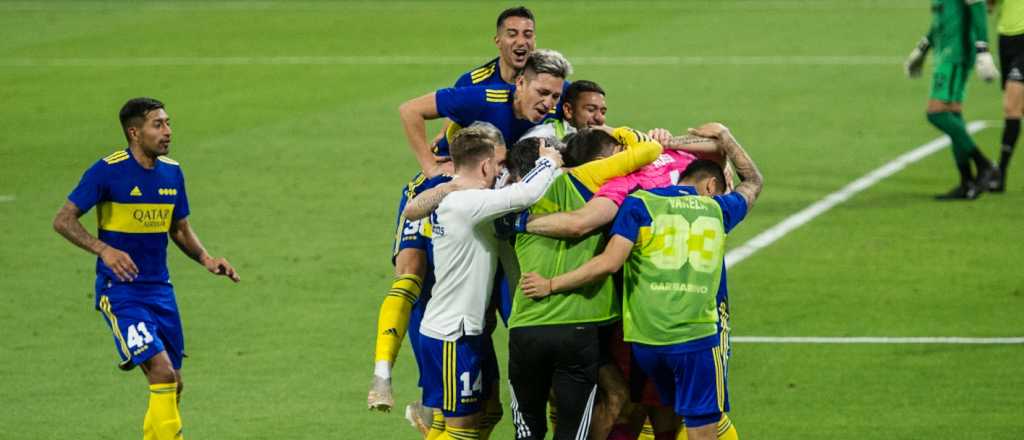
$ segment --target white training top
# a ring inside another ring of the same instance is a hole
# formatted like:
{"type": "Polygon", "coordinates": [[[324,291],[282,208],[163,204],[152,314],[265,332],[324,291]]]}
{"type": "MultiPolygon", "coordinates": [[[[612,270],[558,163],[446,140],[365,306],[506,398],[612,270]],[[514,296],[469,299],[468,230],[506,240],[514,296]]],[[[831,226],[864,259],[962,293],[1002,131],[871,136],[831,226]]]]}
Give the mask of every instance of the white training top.
{"type": "Polygon", "coordinates": [[[548,120],[556,122],[546,122],[535,126],[529,129],[519,140],[538,137],[548,137],[562,140],[566,137],[577,132],[577,129],[563,120],[548,120]],[[564,128],[564,137],[557,136],[557,132],[555,126],[556,123],[560,123],[564,128]]]}
{"type": "Polygon", "coordinates": [[[496,235],[493,220],[505,214],[526,209],[539,200],[561,171],[551,160],[543,157],[537,160],[535,167],[521,181],[498,190],[492,189],[458,190],[447,195],[431,215],[436,283],[421,322],[420,333],[429,337],[453,342],[463,335],[478,335],[483,333],[485,316],[493,286],[499,250],[499,241],[496,235]]]}

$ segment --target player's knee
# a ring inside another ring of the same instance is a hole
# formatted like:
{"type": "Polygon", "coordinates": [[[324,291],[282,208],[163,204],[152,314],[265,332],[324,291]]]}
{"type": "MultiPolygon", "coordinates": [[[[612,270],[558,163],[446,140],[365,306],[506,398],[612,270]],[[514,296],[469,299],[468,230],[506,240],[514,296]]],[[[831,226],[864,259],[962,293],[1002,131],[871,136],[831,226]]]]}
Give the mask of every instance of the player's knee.
{"type": "Polygon", "coordinates": [[[1006,99],[1003,103],[1003,110],[1005,117],[1013,119],[1020,119],[1024,111],[1022,111],[1022,101],[1013,101],[1006,99]]]}
{"type": "Polygon", "coordinates": [[[414,249],[403,249],[397,256],[395,260],[395,272],[396,276],[410,274],[418,276],[422,279],[426,274],[426,254],[422,250],[414,249]]]}
{"type": "Polygon", "coordinates": [[[158,365],[154,365],[149,368],[146,375],[151,384],[164,383],[172,383],[176,382],[176,378],[173,369],[168,366],[158,365]]]}

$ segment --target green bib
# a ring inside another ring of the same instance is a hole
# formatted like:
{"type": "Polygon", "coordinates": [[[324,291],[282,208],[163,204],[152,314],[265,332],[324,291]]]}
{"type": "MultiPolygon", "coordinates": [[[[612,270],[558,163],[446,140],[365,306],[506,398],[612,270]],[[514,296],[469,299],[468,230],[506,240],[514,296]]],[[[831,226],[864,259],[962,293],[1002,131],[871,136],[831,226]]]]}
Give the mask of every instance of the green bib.
{"type": "Polygon", "coordinates": [[[651,225],[640,228],[637,240],[624,267],[623,319],[625,340],[652,345],[666,345],[682,343],[713,335],[717,332],[716,298],[721,278],[726,235],[724,231],[722,211],[713,198],[700,196],[661,196],[645,191],[637,191],[631,195],[642,200],[652,220],[651,225]]]}
{"type": "MultiPolygon", "coordinates": [[[[600,322],[610,321],[620,317],[621,303],[614,291],[612,277],[575,290],[553,294],[541,299],[531,299],[524,296],[521,288],[517,287],[513,297],[509,328],[546,325],[600,322]]],[[[574,270],[602,252],[607,240],[602,233],[594,233],[578,239],[556,239],[533,234],[517,234],[515,247],[521,273],[535,272],[549,278],[574,270]]],[[[542,198],[530,208],[530,215],[536,215],[572,211],[584,206],[586,201],[567,174],[562,174],[551,186],[542,198]]]]}

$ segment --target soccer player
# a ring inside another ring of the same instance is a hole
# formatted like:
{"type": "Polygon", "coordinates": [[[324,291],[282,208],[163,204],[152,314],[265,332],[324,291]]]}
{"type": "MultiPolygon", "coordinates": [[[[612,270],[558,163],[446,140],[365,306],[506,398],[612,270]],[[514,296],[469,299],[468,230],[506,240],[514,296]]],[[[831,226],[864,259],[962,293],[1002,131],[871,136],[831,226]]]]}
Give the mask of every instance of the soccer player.
{"type": "Polygon", "coordinates": [[[100,311],[112,331],[116,351],[120,357],[119,367],[127,372],[139,364],[149,383],[149,405],[143,423],[143,439],[182,439],[182,425],[178,405],[183,387],[181,370],[184,353],[184,339],[178,310],[166,263],[166,251],[168,236],[187,255],[204,266],[211,273],[228,277],[236,283],[241,279],[227,259],[211,257],[189,224],[190,210],[182,173],[178,163],[166,157],[171,141],[170,120],[161,102],[151,98],[136,98],[128,101],[120,110],[120,121],[129,146],[99,160],[87,170],[54,219],[54,229],[73,244],[96,255],[95,308],[100,311]],[[95,205],[98,211],[98,238],[86,231],[79,219],[95,205]]]}
{"type": "Polygon", "coordinates": [[[605,98],[605,92],[597,83],[586,80],[576,80],[571,83],[565,92],[561,106],[564,116],[560,118],[552,118],[545,120],[545,123],[531,128],[521,139],[537,137],[551,137],[561,140],[585,127],[605,126],[605,116],[608,110],[605,98]]]}
{"type": "Polygon", "coordinates": [[[494,42],[499,52],[499,56],[483,65],[460,76],[453,87],[461,87],[492,84],[514,84],[518,71],[523,68],[529,55],[535,48],[535,21],[533,13],[526,7],[519,6],[503,10],[497,18],[494,42]]]}
{"type": "Polygon", "coordinates": [[[482,403],[492,389],[484,385],[494,380],[485,351],[492,345],[484,331],[485,314],[488,308],[498,261],[499,241],[495,232],[493,220],[507,213],[521,210],[537,201],[560,173],[561,156],[554,148],[541,148],[535,167],[518,182],[500,189],[492,189],[505,159],[506,152],[500,131],[489,124],[475,124],[460,131],[453,140],[451,152],[456,174],[453,182],[462,189],[448,194],[432,215],[436,284],[421,324],[423,405],[443,410],[446,436],[457,439],[475,439],[480,437],[479,425],[482,403]]]}
{"type": "MultiPolygon", "coordinates": [[[[435,155],[448,157],[447,147],[440,151],[433,150],[427,145],[425,121],[446,117],[455,123],[454,127],[464,127],[478,121],[491,123],[500,129],[504,138],[517,139],[531,127],[543,120],[555,106],[560,96],[564,79],[571,74],[571,65],[560,53],[548,50],[536,50],[528,56],[524,67],[517,77],[515,86],[480,86],[444,89],[404,102],[400,108],[402,123],[410,145],[421,166],[421,174],[407,185],[400,203],[400,213],[408,199],[441,181],[427,181],[444,173],[445,162],[439,164],[435,155]]],[[[431,280],[426,280],[430,265],[427,256],[426,221],[408,221],[400,215],[398,219],[394,257],[396,278],[380,310],[374,377],[368,397],[369,408],[389,409],[393,404],[390,382],[390,371],[410,319],[416,320],[414,304],[419,303],[418,297],[431,280]]],[[[456,134],[457,130],[449,130],[450,135],[456,134]]]]}
{"type": "Polygon", "coordinates": [[[1004,128],[1002,134],[1001,151],[999,163],[999,178],[991,181],[988,190],[994,192],[1004,192],[1009,162],[1019,136],[1021,115],[1024,108],[1024,0],[1001,0],[998,18],[999,52],[1003,89],[1004,128]]]}
{"type": "MultiPolygon", "coordinates": [[[[718,437],[719,422],[729,409],[726,382],[726,337],[720,307],[727,298],[724,264],[725,235],[743,219],[761,191],[763,180],[758,169],[724,126],[709,123],[692,132],[697,135],[718,139],[727,156],[736,166],[742,182],[729,195],[719,196],[725,189],[725,179],[720,166],[712,161],[695,161],[680,178],[680,185],[635,192],[623,203],[611,231],[612,236],[603,253],[573,270],[549,279],[537,273],[524,273],[521,288],[527,297],[540,299],[602,281],[624,266],[623,312],[625,339],[631,343],[638,365],[656,382],[662,400],[685,418],[687,437],[692,440],[709,440],[718,437]]],[[[655,426],[656,438],[676,438],[675,426],[655,426]]]]}
{"type": "Polygon", "coordinates": [[[933,0],[932,5],[933,16],[930,31],[912,51],[905,64],[906,73],[911,77],[919,76],[928,50],[933,46],[936,60],[931,89],[926,111],[928,121],[951,138],[954,157],[960,176],[960,184],[947,193],[936,196],[941,200],[961,199],[972,200],[999,181],[999,171],[979,150],[967,131],[961,112],[967,78],[973,65],[982,79],[989,83],[999,75],[988,48],[986,7],[982,0],[933,0]],[[971,163],[972,159],[977,169],[977,178],[972,174],[971,163]]]}

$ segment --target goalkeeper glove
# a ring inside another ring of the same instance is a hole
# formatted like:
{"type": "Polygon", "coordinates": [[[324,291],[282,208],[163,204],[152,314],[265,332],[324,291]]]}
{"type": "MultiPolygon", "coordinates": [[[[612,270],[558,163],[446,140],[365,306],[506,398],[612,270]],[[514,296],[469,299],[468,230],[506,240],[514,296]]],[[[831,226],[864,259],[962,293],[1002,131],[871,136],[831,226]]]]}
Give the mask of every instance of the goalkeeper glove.
{"type": "Polygon", "coordinates": [[[910,54],[904,64],[904,69],[907,76],[911,78],[919,77],[928,51],[930,47],[930,43],[927,37],[923,37],[910,54]]]}
{"type": "Polygon", "coordinates": [[[975,62],[975,68],[978,76],[986,82],[991,82],[999,77],[999,72],[994,63],[992,55],[989,51],[986,43],[982,41],[975,42],[975,47],[977,51],[975,62]]]}

